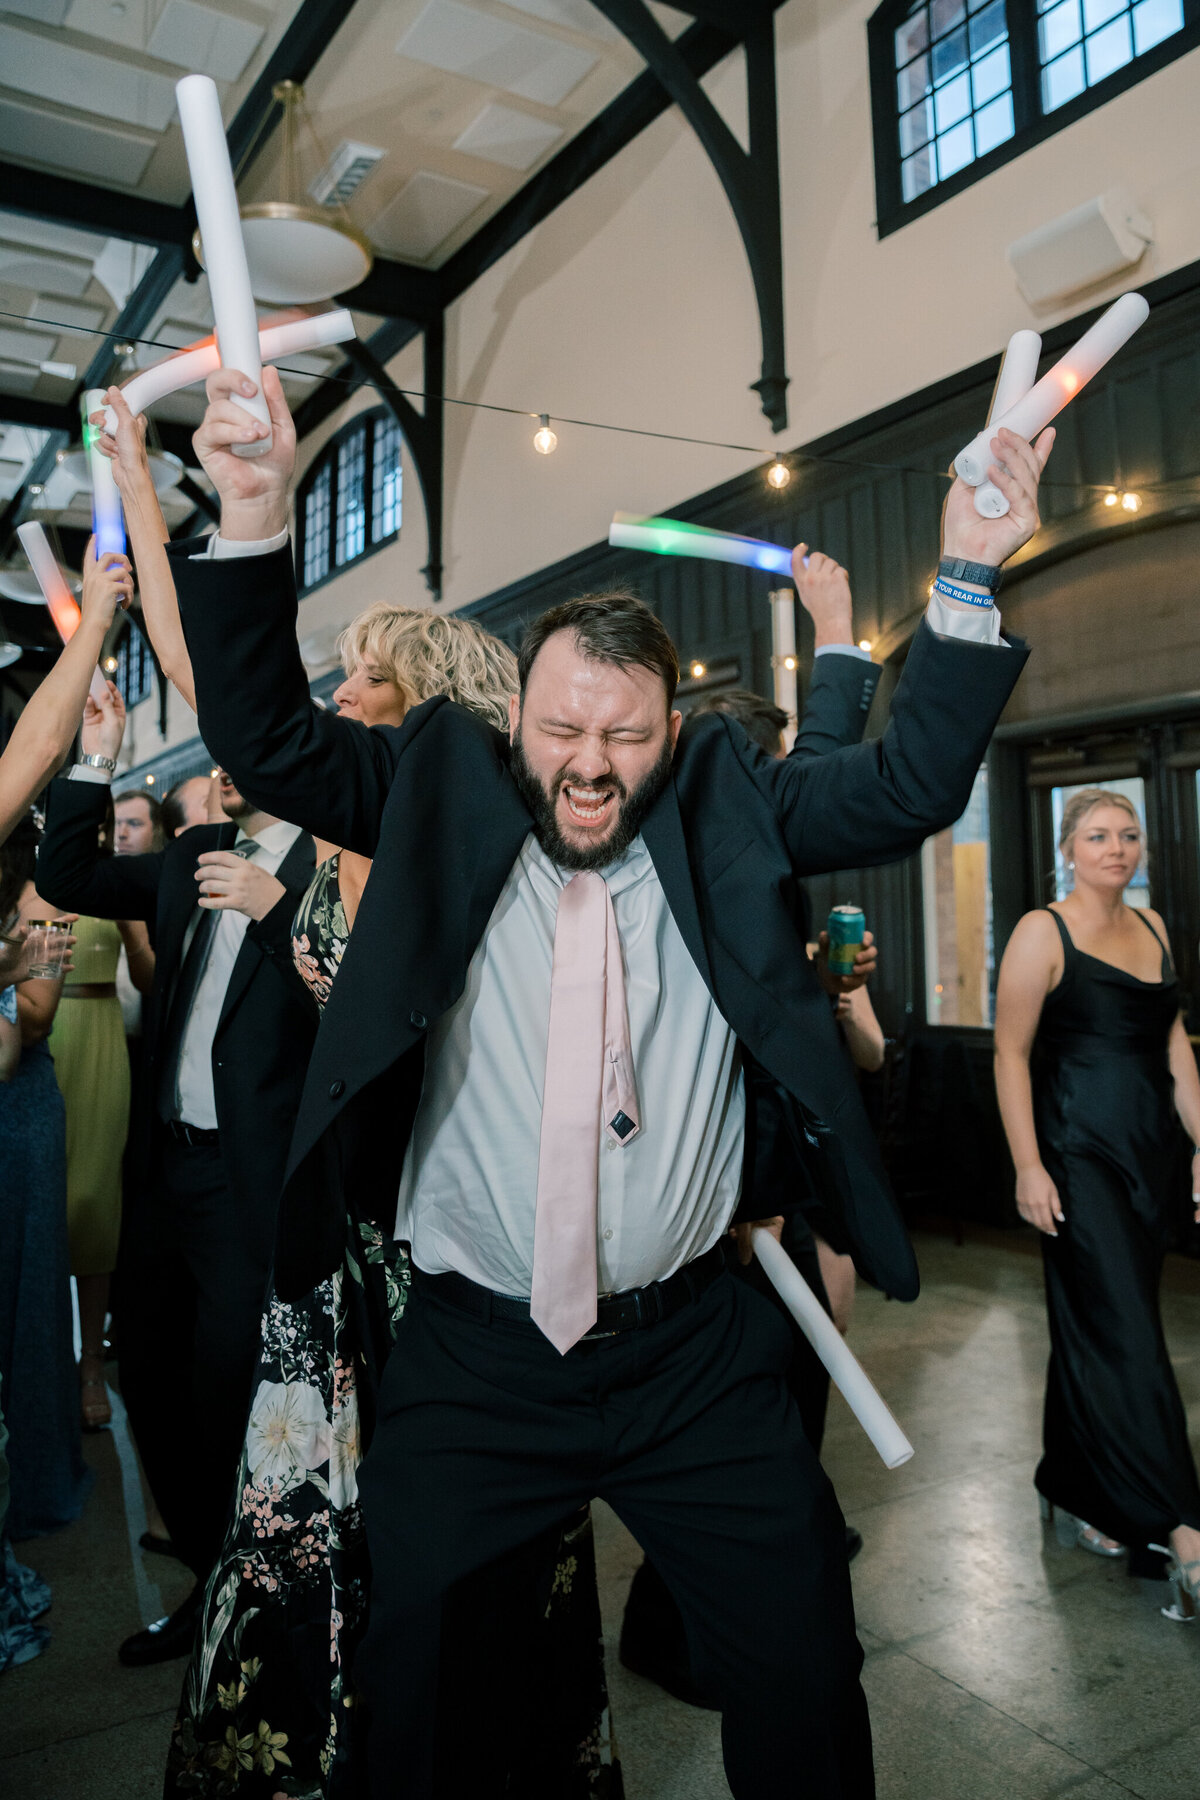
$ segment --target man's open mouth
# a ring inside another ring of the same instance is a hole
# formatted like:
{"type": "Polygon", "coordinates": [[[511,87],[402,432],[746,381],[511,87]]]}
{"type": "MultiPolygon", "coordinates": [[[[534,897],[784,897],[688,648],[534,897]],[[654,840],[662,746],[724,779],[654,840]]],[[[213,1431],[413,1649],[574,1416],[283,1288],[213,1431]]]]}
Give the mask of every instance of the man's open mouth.
{"type": "Polygon", "coordinates": [[[597,789],[566,783],[561,790],[566,802],[568,814],[574,822],[588,827],[597,825],[605,820],[616,797],[611,789],[597,789]]]}

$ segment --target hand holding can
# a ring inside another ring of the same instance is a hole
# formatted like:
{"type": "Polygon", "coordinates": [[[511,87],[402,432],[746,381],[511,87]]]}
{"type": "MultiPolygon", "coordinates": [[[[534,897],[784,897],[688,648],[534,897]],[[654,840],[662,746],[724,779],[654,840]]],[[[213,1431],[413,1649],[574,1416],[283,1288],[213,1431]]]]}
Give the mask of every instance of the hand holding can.
{"type": "Polygon", "coordinates": [[[861,908],[849,905],[833,907],[827,922],[829,970],[836,976],[846,978],[855,975],[855,958],[863,948],[865,928],[865,916],[861,908]]]}

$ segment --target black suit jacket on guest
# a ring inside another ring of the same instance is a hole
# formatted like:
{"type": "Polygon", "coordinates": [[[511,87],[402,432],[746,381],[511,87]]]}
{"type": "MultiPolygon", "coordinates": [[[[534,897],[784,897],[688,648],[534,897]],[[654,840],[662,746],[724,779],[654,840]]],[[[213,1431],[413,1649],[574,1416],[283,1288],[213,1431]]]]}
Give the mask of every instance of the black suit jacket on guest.
{"type": "MultiPolygon", "coordinates": [[[[307,1290],[334,1268],[342,1242],[341,1195],[353,1189],[358,1206],[389,1224],[421,1086],[426,1030],[462,993],[469,964],[531,823],[511,776],[507,740],[470,713],[439,697],[412,709],[400,728],[363,728],[313,709],[296,641],[296,600],[290,548],[244,561],[189,560],[192,543],[170,550],[196,682],[203,739],[255,803],[373,859],[373,868],[313,1052],[282,1198],[275,1281],[285,1299],[307,1290]]],[[[685,723],[668,785],[646,819],[643,836],[681,935],[716,1004],[820,1166],[827,1203],[838,1209],[863,1276],[900,1298],[916,1297],[917,1268],[825,996],[804,952],[797,914],[795,877],[900,859],[962,815],[994,725],[1026,660],[1024,649],[941,640],[923,624],[915,638],[883,738],[816,758],[770,759],[721,714],[685,723]]],[[[748,1085],[746,1211],[755,1214],[755,1091],[748,1085]]]]}
{"type": "MultiPolygon", "coordinates": [[[[250,921],[229,979],[212,1048],[213,1081],[222,1154],[230,1190],[252,1211],[273,1218],[315,1028],[312,1005],[291,971],[291,921],[311,877],[316,856],[311,836],[301,832],[276,875],[288,892],[261,921],[250,921]]],[[[51,784],[46,831],[38,862],[39,891],[56,905],[89,916],[140,919],[148,924],[157,959],[154,983],[145,1005],[143,1139],[138,1152],[147,1158],[160,1125],[154,1103],[160,1072],[160,1053],[171,995],[180,969],[187,925],[198,909],[195,873],[201,852],[232,848],[238,832],[234,823],[193,827],[156,853],[104,858],[97,852],[97,827],[103,820],[109,791],[103,784],[60,779],[51,784]]]]}

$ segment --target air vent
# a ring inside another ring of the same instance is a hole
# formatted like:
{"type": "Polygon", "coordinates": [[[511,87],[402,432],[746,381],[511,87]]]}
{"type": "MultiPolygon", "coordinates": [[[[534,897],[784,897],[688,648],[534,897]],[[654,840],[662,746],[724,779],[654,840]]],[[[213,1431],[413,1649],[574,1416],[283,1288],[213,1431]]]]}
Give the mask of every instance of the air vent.
{"type": "Polygon", "coordinates": [[[343,141],[308,190],[311,197],[320,204],[331,207],[344,206],[371,171],[386,154],[384,149],[350,141],[343,141]]]}

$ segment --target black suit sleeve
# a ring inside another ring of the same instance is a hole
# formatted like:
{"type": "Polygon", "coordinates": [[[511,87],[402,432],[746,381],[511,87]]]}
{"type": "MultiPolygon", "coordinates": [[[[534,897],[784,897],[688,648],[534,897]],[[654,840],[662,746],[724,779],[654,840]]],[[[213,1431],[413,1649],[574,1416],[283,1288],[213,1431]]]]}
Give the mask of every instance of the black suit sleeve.
{"type": "Polygon", "coordinates": [[[805,706],[791,755],[801,761],[821,756],[861,740],[872,701],[882,673],[880,667],[858,657],[830,651],[814,658],[805,706]]]}
{"type": "Polygon", "coordinates": [[[402,728],[370,728],[319,710],[312,702],[296,636],[297,604],[290,544],[271,554],[219,560],[192,557],[199,539],[168,547],[195,680],[200,731],[206,745],[247,797],[268,813],[301,825],[313,835],[370,856],[377,846],[380,821],[400,752],[420,723],[421,708],[413,709],[402,728]]]}
{"type": "Polygon", "coordinates": [[[101,854],[97,834],[106,817],[109,791],[105,784],[59,779],[50,784],[46,831],[38,857],[37,890],[55,906],[90,917],[154,921],[163,866],[164,852],[119,857],[101,854]]]}
{"type": "Polygon", "coordinates": [[[282,881],[285,890],[277,902],[261,920],[250,922],[245,936],[260,948],[289,985],[301,989],[307,996],[311,993],[296,969],[293,957],[292,929],[297,909],[311,881],[313,865],[311,861],[302,871],[285,877],[281,868],[276,878],[282,881]]]}
{"type": "Polygon", "coordinates": [[[922,621],[910,648],[904,674],[893,698],[889,724],[882,738],[808,759],[793,755],[779,762],[729,733],[747,775],[767,794],[779,820],[796,874],[803,875],[884,864],[915,852],[927,836],[954,823],[965,810],[992,733],[1028,656],[1025,646],[1013,640],[996,648],[938,636],[922,621]]]}

